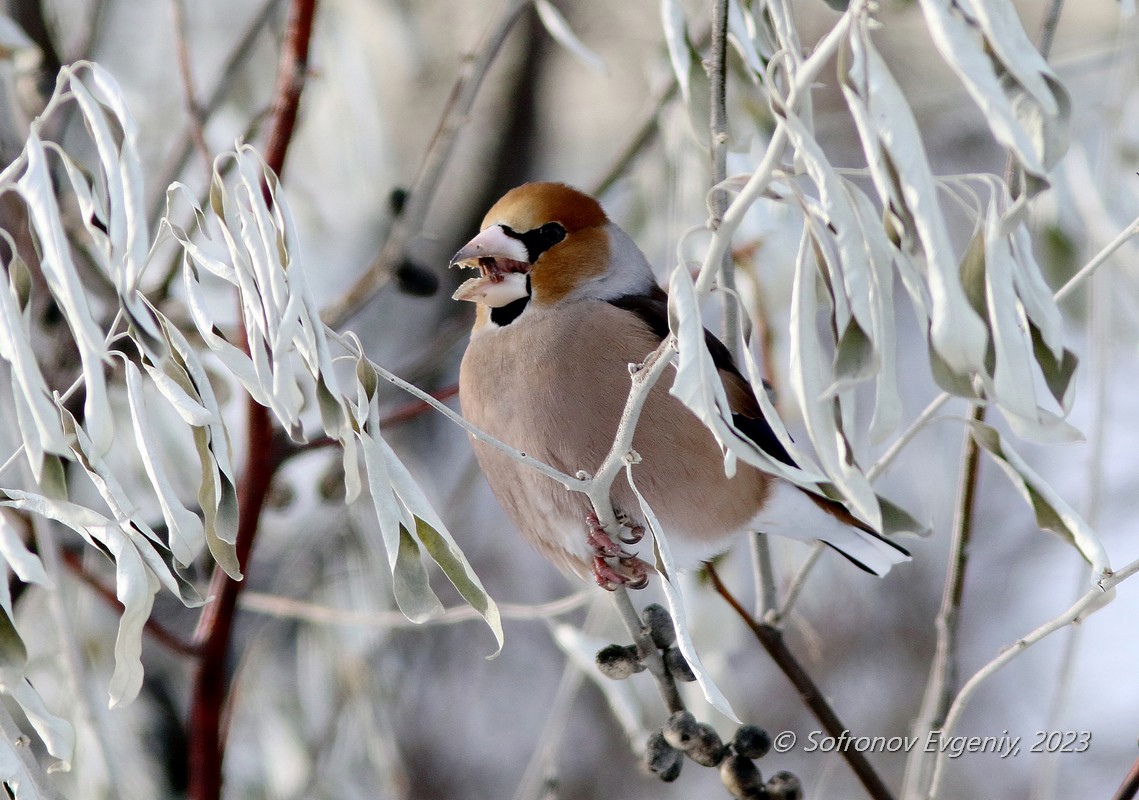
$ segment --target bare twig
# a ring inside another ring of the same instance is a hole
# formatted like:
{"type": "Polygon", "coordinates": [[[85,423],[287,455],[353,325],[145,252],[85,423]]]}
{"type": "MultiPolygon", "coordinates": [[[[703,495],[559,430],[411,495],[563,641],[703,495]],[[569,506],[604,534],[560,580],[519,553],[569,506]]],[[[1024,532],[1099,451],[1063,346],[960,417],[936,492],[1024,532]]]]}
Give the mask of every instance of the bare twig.
{"type": "Polygon", "coordinates": [[[206,114],[197,99],[197,93],[193,77],[188,38],[188,25],[184,0],[171,0],[176,54],[184,92],[186,108],[190,118],[190,136],[199,153],[208,181],[213,160],[205,138],[205,130],[206,114]]]}
{"type": "MultiPolygon", "coordinates": [[[[363,611],[330,607],[292,598],[258,592],[243,592],[240,602],[241,608],[275,618],[297,620],[315,624],[371,627],[386,629],[418,629],[484,619],[475,608],[465,605],[448,609],[438,616],[424,622],[412,622],[403,613],[396,611],[363,611]]],[[[574,611],[586,605],[597,594],[592,590],[586,589],[556,600],[539,604],[497,603],[502,618],[523,621],[545,620],[574,611]]]]}
{"type": "Polygon", "coordinates": [[[1112,798],[1112,800],[1133,800],[1139,793],[1139,757],[1133,763],[1128,773],[1112,798]]]}
{"type": "Polygon", "coordinates": [[[606,193],[626,171],[634,160],[656,137],[659,130],[660,114],[665,105],[676,95],[678,85],[674,75],[670,80],[654,93],[648,104],[648,108],[640,124],[635,127],[634,132],[599,178],[590,185],[589,194],[600,197],[606,193]]]}
{"type": "MultiPolygon", "coordinates": [[[[931,732],[940,729],[953,697],[958,679],[957,648],[959,618],[972,534],[979,466],[980,448],[968,427],[965,434],[961,477],[957,498],[947,572],[940,609],[935,620],[937,635],[936,646],[920,710],[912,726],[913,735],[924,741],[931,732]]],[[[903,797],[917,796],[924,788],[930,776],[931,754],[926,753],[924,748],[915,748],[908,759],[903,785],[903,797]]],[[[978,421],[984,418],[984,406],[973,407],[971,418],[978,421]]]]}
{"type": "Polygon", "coordinates": [[[627,631],[631,634],[645,665],[655,681],[663,702],[670,714],[685,709],[674,678],[668,670],[660,651],[653,642],[651,634],[632,604],[626,589],[622,586],[613,591],[613,598],[627,631]]]}
{"type": "MultiPolygon", "coordinates": [[[[211,582],[210,599],[199,621],[194,641],[203,649],[194,679],[190,704],[189,785],[188,796],[193,800],[220,800],[224,746],[223,712],[229,689],[227,662],[238,597],[244,584],[229,577],[218,567],[211,582]]],[[[303,87],[316,9],[316,0],[292,0],[279,64],[277,90],[273,105],[273,116],[265,157],[268,167],[280,175],[295,126],[300,94],[303,87]]],[[[239,517],[235,549],[239,565],[246,571],[261,516],[278,460],[275,454],[273,428],[268,409],[247,398],[247,456],[238,486],[239,517]]],[[[269,201],[268,186],[263,186],[263,191],[269,201]]]]}
{"type": "MultiPolygon", "coordinates": [[[[220,107],[234,86],[233,74],[251,53],[258,37],[269,23],[282,0],[266,0],[260,11],[254,16],[229,54],[219,72],[218,81],[207,99],[201,106],[202,124],[220,107]]],[[[165,211],[165,193],[168,186],[178,178],[194,149],[193,122],[180,136],[172,156],[155,184],[155,196],[150,203],[148,217],[153,226],[165,211]]]]}
{"type": "MultiPolygon", "coordinates": [[[[795,687],[804,703],[816,717],[828,735],[837,738],[849,735],[849,728],[839,718],[809,674],[787,646],[780,630],[769,624],[760,621],[750,614],[723,583],[712,565],[707,563],[706,569],[714,588],[749,628],[782,672],[795,687]]],[[[892,800],[893,795],[861,751],[851,748],[839,748],[840,754],[857,777],[871,798],[875,800],[892,800]]]]}
{"type": "MultiPolygon", "coordinates": [[[[114,590],[107,586],[84,566],[78,553],[65,551],[60,554],[62,563],[78,578],[86,584],[107,603],[118,610],[121,616],[124,606],[118,599],[114,590]]],[[[156,640],[175,653],[196,658],[199,654],[199,650],[165,627],[151,616],[144,622],[144,630],[156,640]]]]}
{"type": "MultiPolygon", "coordinates": [[[[1106,605],[1106,593],[1139,571],[1139,559],[1119,570],[1101,579],[1067,610],[1016,641],[978,671],[964,684],[954,700],[946,716],[940,735],[947,737],[952,735],[973,695],[982,683],[1030,647],[1057,631],[1083,620],[1106,605]]],[[[943,777],[946,755],[944,751],[936,758],[928,798],[936,797],[943,777]]]]}
{"type": "Polygon", "coordinates": [[[450,156],[457,135],[467,120],[482,83],[508,35],[532,0],[510,0],[498,18],[492,23],[475,52],[465,59],[438,126],[429,144],[418,173],[409,190],[402,213],[395,218],[380,253],[359,279],[321,316],[331,328],[338,328],[365,305],[390,278],[392,270],[401,262],[408,244],[420,231],[450,156]]]}

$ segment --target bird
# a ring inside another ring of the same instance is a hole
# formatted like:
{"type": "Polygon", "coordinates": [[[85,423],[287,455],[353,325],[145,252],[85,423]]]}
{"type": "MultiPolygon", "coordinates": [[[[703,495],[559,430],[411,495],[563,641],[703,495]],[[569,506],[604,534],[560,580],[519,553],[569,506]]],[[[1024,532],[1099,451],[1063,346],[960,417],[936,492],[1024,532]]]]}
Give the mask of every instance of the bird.
{"type": "MultiPolygon", "coordinates": [[[[595,474],[611,448],[630,388],[630,366],[643,363],[669,333],[666,292],[659,286],[649,262],[634,240],[609,218],[598,200],[562,182],[529,182],[508,191],[487,211],[478,233],[452,257],[450,265],[478,270],[452,296],[476,304],[475,320],[460,367],[459,398],[463,417],[480,430],[567,474],[595,474]]],[[[722,452],[712,433],[680,400],[669,394],[667,372],[648,393],[632,441],[640,460],[632,469],[632,479],[657,518],[678,569],[692,569],[723,551],[747,531],[823,541],[863,570],[880,576],[910,557],[906,549],[883,537],[838,502],[743,463],[728,477],[722,452]]],[[[648,524],[632,486],[623,473],[614,481],[610,497],[620,525],[616,541],[601,527],[588,498],[472,435],[473,450],[492,491],[524,538],[561,570],[611,589],[644,587],[654,570],[634,549],[648,524]]],[[[729,400],[737,428],[774,459],[795,465],[762,413],[752,389],[721,342],[705,330],[705,340],[729,400]]]]}

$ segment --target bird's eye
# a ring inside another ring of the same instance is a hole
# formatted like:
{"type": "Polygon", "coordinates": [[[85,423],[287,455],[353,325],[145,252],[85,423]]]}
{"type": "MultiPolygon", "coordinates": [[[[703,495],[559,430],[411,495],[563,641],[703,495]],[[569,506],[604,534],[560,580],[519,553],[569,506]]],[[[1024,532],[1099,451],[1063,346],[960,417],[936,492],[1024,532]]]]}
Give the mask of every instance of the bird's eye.
{"type": "Polygon", "coordinates": [[[557,244],[565,238],[566,234],[565,228],[560,224],[556,222],[552,222],[544,225],[539,229],[543,241],[547,248],[557,244]]]}

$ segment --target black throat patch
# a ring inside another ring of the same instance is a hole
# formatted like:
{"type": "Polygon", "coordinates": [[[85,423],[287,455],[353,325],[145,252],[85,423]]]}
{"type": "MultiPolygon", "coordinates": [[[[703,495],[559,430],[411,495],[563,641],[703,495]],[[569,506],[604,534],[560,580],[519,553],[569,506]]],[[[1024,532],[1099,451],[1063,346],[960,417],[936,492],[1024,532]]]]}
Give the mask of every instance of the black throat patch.
{"type": "Polygon", "coordinates": [[[526,275],[526,295],[503,306],[490,308],[490,320],[495,324],[502,327],[510,324],[522,314],[526,307],[530,299],[530,291],[531,287],[530,276],[526,275]]]}

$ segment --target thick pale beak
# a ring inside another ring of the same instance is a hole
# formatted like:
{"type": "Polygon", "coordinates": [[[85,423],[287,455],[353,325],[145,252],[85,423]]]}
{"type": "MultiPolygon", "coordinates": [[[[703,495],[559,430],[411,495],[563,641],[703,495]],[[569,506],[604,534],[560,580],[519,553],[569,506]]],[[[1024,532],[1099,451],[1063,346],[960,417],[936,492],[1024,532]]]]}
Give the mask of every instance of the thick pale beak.
{"type": "Polygon", "coordinates": [[[485,229],[464,246],[451,260],[451,266],[480,269],[481,276],[465,281],[453,295],[453,299],[481,303],[490,307],[500,307],[528,296],[527,275],[530,268],[529,255],[524,244],[516,238],[509,236],[500,225],[495,224],[485,229]]]}

